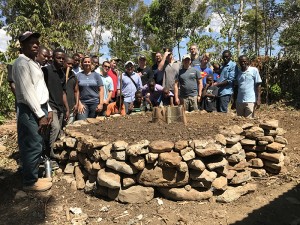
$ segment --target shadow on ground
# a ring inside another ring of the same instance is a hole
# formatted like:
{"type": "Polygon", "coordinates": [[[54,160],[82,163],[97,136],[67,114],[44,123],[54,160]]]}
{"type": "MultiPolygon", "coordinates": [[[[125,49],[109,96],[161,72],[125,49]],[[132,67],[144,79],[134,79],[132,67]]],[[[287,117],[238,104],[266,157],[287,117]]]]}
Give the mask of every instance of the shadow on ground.
{"type": "Polygon", "coordinates": [[[231,225],[300,225],[300,183],[298,185],[286,192],[281,195],[265,206],[256,210],[249,214],[246,218],[241,221],[236,222],[231,225]]]}

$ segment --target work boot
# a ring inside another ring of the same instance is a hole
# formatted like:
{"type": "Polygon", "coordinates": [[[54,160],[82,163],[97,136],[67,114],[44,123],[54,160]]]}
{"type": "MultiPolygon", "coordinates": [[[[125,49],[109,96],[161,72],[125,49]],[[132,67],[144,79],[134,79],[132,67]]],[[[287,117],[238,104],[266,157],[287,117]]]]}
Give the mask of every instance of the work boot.
{"type": "Polygon", "coordinates": [[[45,191],[51,188],[52,187],[52,183],[48,181],[42,179],[38,179],[35,183],[29,186],[24,186],[23,189],[25,191],[45,191]]]}

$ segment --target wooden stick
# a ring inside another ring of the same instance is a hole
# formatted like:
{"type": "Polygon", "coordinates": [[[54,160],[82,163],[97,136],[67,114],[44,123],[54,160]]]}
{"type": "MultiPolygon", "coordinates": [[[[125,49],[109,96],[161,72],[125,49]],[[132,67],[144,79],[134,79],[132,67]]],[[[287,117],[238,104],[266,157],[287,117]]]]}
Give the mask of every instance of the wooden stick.
{"type": "Polygon", "coordinates": [[[122,97],[121,99],[122,93],[122,73],[120,73],[120,99],[119,112],[121,115],[122,103],[122,99],[121,101],[122,97]]]}
{"type": "Polygon", "coordinates": [[[69,77],[70,67],[68,65],[66,72],[66,83],[67,85],[68,77],[69,77]]]}

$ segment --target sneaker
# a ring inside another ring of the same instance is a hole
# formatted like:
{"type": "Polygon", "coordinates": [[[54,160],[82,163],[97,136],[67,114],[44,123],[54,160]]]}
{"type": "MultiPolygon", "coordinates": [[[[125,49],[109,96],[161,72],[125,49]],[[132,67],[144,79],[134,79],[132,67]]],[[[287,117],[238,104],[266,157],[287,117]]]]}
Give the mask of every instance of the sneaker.
{"type": "Polygon", "coordinates": [[[51,161],[51,166],[52,170],[56,170],[59,169],[59,165],[56,161],[52,160],[51,161]]]}
{"type": "Polygon", "coordinates": [[[25,191],[45,191],[51,188],[52,187],[52,183],[41,179],[39,179],[32,185],[28,186],[24,186],[23,189],[25,191]]]}

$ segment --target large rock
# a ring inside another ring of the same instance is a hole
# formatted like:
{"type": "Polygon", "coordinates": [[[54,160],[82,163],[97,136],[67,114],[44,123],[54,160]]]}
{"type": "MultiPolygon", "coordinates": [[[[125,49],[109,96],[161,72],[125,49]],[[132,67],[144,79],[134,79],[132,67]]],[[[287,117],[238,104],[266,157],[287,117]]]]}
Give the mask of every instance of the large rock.
{"type": "Polygon", "coordinates": [[[174,147],[174,143],[170,141],[156,140],[157,141],[152,141],[149,146],[150,150],[152,153],[156,153],[171,152],[174,147]]]}
{"type": "Polygon", "coordinates": [[[139,155],[143,155],[149,153],[149,148],[148,150],[149,142],[148,140],[143,140],[141,141],[136,144],[131,145],[126,149],[126,153],[129,155],[135,156],[139,155]]]}
{"type": "Polygon", "coordinates": [[[267,150],[277,152],[281,152],[285,146],[284,144],[276,143],[278,142],[274,142],[272,143],[267,145],[267,150]]]}
{"type": "Polygon", "coordinates": [[[208,169],[213,170],[220,167],[224,167],[228,165],[228,161],[224,158],[223,157],[219,157],[216,161],[208,162],[207,165],[206,165],[208,169]]]}
{"type": "Polygon", "coordinates": [[[243,186],[233,187],[228,188],[223,194],[216,197],[216,201],[218,202],[227,203],[234,201],[241,197],[241,196],[246,194],[249,193],[256,191],[257,187],[257,185],[255,184],[251,184],[249,183],[243,186]]]}
{"type": "Polygon", "coordinates": [[[210,199],[213,195],[212,191],[208,191],[200,192],[195,189],[187,190],[184,188],[158,188],[158,191],[167,199],[178,201],[198,201],[210,199]]]}
{"type": "Polygon", "coordinates": [[[100,151],[100,158],[105,161],[110,158],[111,158],[111,156],[112,144],[109,144],[103,147],[102,148],[100,151]]]}
{"type": "Polygon", "coordinates": [[[261,153],[257,156],[260,158],[268,160],[272,162],[278,163],[283,161],[285,157],[284,156],[282,152],[278,153],[272,153],[264,152],[262,153],[261,153]]]}
{"type": "Polygon", "coordinates": [[[227,147],[225,150],[226,154],[232,155],[230,154],[235,154],[239,153],[242,149],[242,146],[239,142],[235,144],[230,146],[231,147],[227,147]]]}
{"type": "Polygon", "coordinates": [[[98,171],[97,180],[97,181],[100,186],[102,186],[114,189],[122,187],[121,186],[121,178],[119,174],[114,171],[110,170],[106,168],[107,169],[102,169],[98,171]]]}
{"type": "Polygon", "coordinates": [[[188,148],[188,141],[184,140],[179,140],[181,141],[177,141],[175,144],[175,151],[180,151],[186,148],[187,146],[188,148]]]}
{"type": "Polygon", "coordinates": [[[193,149],[194,148],[188,147],[185,148],[181,150],[180,149],[180,153],[184,161],[188,161],[195,158],[195,153],[193,149]]]}
{"type": "Polygon", "coordinates": [[[109,159],[106,161],[106,165],[107,167],[119,172],[131,175],[132,174],[136,174],[138,171],[134,166],[125,162],[118,161],[114,159],[109,159]]]}
{"type": "Polygon", "coordinates": [[[204,149],[196,148],[195,151],[196,154],[201,157],[206,157],[214,155],[225,155],[225,151],[224,150],[221,146],[222,145],[218,144],[210,143],[209,145],[208,143],[204,149]]]}
{"type": "Polygon", "coordinates": [[[147,186],[169,187],[175,187],[182,186],[188,183],[189,178],[189,174],[187,171],[186,173],[178,171],[177,170],[176,168],[172,168],[166,167],[154,166],[153,164],[150,164],[146,165],[145,169],[138,174],[137,181],[141,184],[147,186]]]}
{"type": "Polygon", "coordinates": [[[241,136],[239,135],[235,135],[237,134],[233,135],[228,137],[226,137],[226,140],[227,144],[232,145],[233,145],[237,143],[241,140],[241,136]]]}
{"type": "Polygon", "coordinates": [[[227,144],[226,137],[222,134],[217,134],[215,137],[216,142],[221,144],[225,146],[227,144]]]}
{"type": "Polygon", "coordinates": [[[145,159],[141,156],[130,156],[130,160],[131,164],[133,164],[136,169],[139,170],[143,170],[145,167],[145,159]]]}
{"type": "Polygon", "coordinates": [[[121,188],[116,199],[116,200],[121,202],[124,203],[132,203],[130,204],[137,203],[144,203],[149,201],[153,199],[154,197],[154,188],[150,187],[136,186],[132,186],[128,188],[121,188]]]}
{"type": "Polygon", "coordinates": [[[288,143],[287,139],[281,136],[277,135],[275,138],[275,142],[282,144],[287,145],[288,143]]]}
{"type": "Polygon", "coordinates": [[[251,172],[249,171],[243,171],[245,172],[240,172],[236,174],[233,178],[230,183],[233,184],[241,184],[251,179],[251,172]]]}
{"type": "Polygon", "coordinates": [[[217,176],[217,173],[213,171],[203,170],[205,171],[191,170],[190,171],[190,177],[191,179],[196,181],[211,182],[215,180],[217,176]]]}
{"type": "Polygon", "coordinates": [[[237,154],[233,154],[227,157],[228,162],[233,163],[237,163],[245,159],[246,157],[245,151],[244,150],[240,150],[237,154]]]}
{"type": "Polygon", "coordinates": [[[126,150],[126,149],[128,145],[128,143],[124,141],[115,141],[114,143],[113,141],[112,148],[113,150],[117,151],[126,150]]]}
{"type": "Polygon", "coordinates": [[[212,187],[216,189],[216,190],[220,190],[223,191],[227,189],[227,178],[222,176],[221,177],[217,177],[212,183],[212,187]]]}
{"type": "Polygon", "coordinates": [[[201,159],[193,159],[189,161],[188,160],[187,164],[190,169],[198,170],[200,171],[204,171],[206,167],[205,166],[205,165],[201,159]]]}
{"type": "Polygon", "coordinates": [[[159,165],[167,167],[177,167],[179,166],[182,159],[178,152],[163,152],[165,153],[160,153],[159,158],[159,165]]]}
{"type": "Polygon", "coordinates": [[[279,121],[274,119],[270,119],[272,120],[263,120],[265,121],[261,122],[260,127],[264,129],[273,130],[277,128],[278,128],[279,125],[279,121]]]}
{"type": "Polygon", "coordinates": [[[242,139],[240,142],[242,146],[247,145],[256,145],[256,141],[254,140],[248,139],[244,138],[246,139],[242,139]]]}
{"type": "Polygon", "coordinates": [[[254,159],[250,159],[248,162],[250,166],[251,167],[258,168],[262,168],[264,166],[263,161],[259,158],[252,158],[254,159]]]}
{"type": "Polygon", "coordinates": [[[254,126],[249,129],[244,131],[244,133],[246,137],[247,138],[252,139],[256,139],[256,138],[264,136],[264,130],[262,128],[255,126],[254,126]]]}
{"type": "Polygon", "coordinates": [[[145,160],[146,158],[147,163],[155,163],[157,161],[159,154],[157,153],[149,153],[145,155],[145,160]]]}

